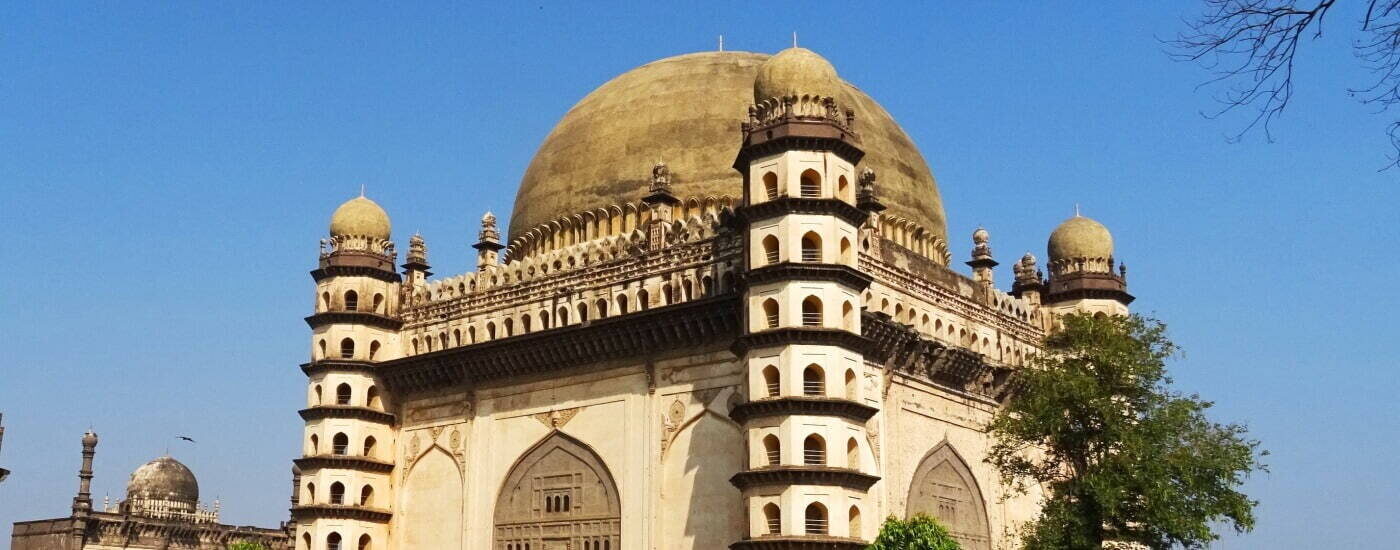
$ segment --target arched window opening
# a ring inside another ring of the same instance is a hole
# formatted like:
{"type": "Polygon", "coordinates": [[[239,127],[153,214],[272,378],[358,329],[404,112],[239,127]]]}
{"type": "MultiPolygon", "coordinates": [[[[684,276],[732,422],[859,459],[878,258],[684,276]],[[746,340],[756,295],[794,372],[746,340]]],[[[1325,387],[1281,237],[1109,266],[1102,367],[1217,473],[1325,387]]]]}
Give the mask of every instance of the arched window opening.
{"type": "Polygon", "coordinates": [[[342,383],[337,386],[336,393],[336,405],[349,405],[352,397],[352,389],[348,383],[342,383]]]}
{"type": "Polygon", "coordinates": [[[778,179],[776,174],[772,172],[766,172],[763,176],[764,191],[768,200],[776,199],[779,195],[778,179]]]}
{"type": "Polygon", "coordinates": [[[344,485],[340,482],[334,482],[330,487],[330,504],[337,505],[344,504],[344,491],[345,493],[344,485]]]}
{"type": "Polygon", "coordinates": [[[375,448],[377,441],[373,436],[369,436],[364,440],[362,456],[374,458],[375,448]]]}
{"type": "Polygon", "coordinates": [[[349,442],[347,434],[342,433],[337,433],[333,438],[333,444],[332,453],[335,455],[346,455],[348,452],[348,446],[349,442]]]}
{"type": "Polygon", "coordinates": [[[767,465],[776,466],[781,464],[781,443],[776,435],[770,434],[764,437],[763,442],[765,453],[765,457],[767,461],[767,465]]]}
{"type": "Polygon", "coordinates": [[[712,296],[714,293],[714,283],[712,277],[708,276],[701,277],[701,290],[703,296],[712,296]]]}
{"type": "Polygon", "coordinates": [[[427,352],[432,352],[434,349],[433,337],[430,335],[426,335],[428,336],[424,336],[424,340],[425,348],[427,352]]]}
{"type": "Polygon", "coordinates": [[[468,343],[475,343],[476,339],[476,331],[474,326],[469,326],[467,331],[468,337],[468,343]]]}
{"type": "Polygon", "coordinates": [[[852,469],[860,469],[859,444],[855,438],[849,438],[847,446],[847,460],[846,467],[852,469]]]}
{"type": "Polygon", "coordinates": [[[815,232],[808,232],[802,237],[801,244],[801,257],[803,262],[813,263],[822,261],[822,253],[821,249],[822,243],[821,237],[815,232]]]}
{"type": "Polygon", "coordinates": [[[769,503],[764,506],[763,511],[768,535],[777,535],[781,534],[781,512],[779,507],[773,503],[769,503]]]}
{"type": "Polygon", "coordinates": [[[371,537],[367,534],[363,534],[359,540],[358,546],[358,550],[372,550],[371,537]]]}
{"type": "Polygon", "coordinates": [[[809,396],[821,396],[825,395],[824,374],[823,369],[815,363],[805,368],[803,372],[803,394],[809,396]]]}
{"type": "Polygon", "coordinates": [[[850,188],[848,178],[844,175],[838,176],[838,196],[845,199],[850,199],[848,193],[850,188]]]}
{"type": "Polygon", "coordinates": [[[325,359],[327,356],[327,344],[326,340],[322,339],[318,342],[319,348],[319,354],[318,359],[325,359]]]}
{"type": "Polygon", "coordinates": [[[778,397],[780,394],[780,373],[776,366],[769,365],[762,370],[766,387],[766,393],[768,397],[778,397]]]}
{"type": "Polygon", "coordinates": [[[860,511],[857,505],[850,508],[848,522],[849,536],[853,538],[863,538],[863,530],[860,511]]]}
{"type": "Polygon", "coordinates": [[[367,406],[377,409],[382,410],[383,406],[379,391],[376,386],[372,385],[367,389],[366,402],[367,406]]]}
{"type": "Polygon", "coordinates": [[[826,465],[826,451],[824,439],[820,436],[816,434],[811,434],[804,440],[803,457],[805,465],[826,465]]]}
{"type": "Polygon", "coordinates": [[[327,537],[327,550],[342,550],[341,546],[342,540],[341,535],[332,531],[327,537]]]}
{"type": "Polygon", "coordinates": [[[307,504],[314,504],[316,500],[316,485],[312,482],[307,483],[307,504]]]}
{"type": "Polygon", "coordinates": [[[822,309],[822,303],[820,299],[815,296],[809,296],[802,302],[802,324],[805,326],[822,326],[823,322],[822,309]]]}
{"type": "Polygon", "coordinates": [[[375,360],[382,345],[376,340],[371,342],[369,350],[369,360],[375,360]]]}
{"type": "Polygon", "coordinates": [[[522,334],[530,333],[532,329],[532,317],[528,314],[524,314],[522,317],[522,334]]]}
{"type": "Polygon", "coordinates": [[[506,317],[503,322],[504,336],[509,337],[513,335],[514,321],[512,318],[506,317]]]}
{"type": "Polygon", "coordinates": [[[569,311],[567,306],[560,306],[557,311],[556,318],[557,322],[559,326],[566,326],[569,322],[569,311]]]}
{"type": "Polygon", "coordinates": [[[347,311],[357,311],[358,305],[358,294],[353,290],[348,290],[344,296],[344,309],[347,311]]]}
{"type": "Polygon", "coordinates": [[[454,328],[453,333],[453,338],[454,346],[462,346],[461,334],[461,330],[458,328],[454,328]]]}
{"type": "Polygon", "coordinates": [[[812,503],[806,508],[805,515],[805,533],[811,535],[828,535],[828,529],[827,510],[819,503],[812,503]]]}
{"type": "Polygon", "coordinates": [[[347,359],[353,358],[355,351],[355,344],[353,339],[349,338],[344,338],[341,343],[341,357],[347,359]]]}
{"type": "Polygon", "coordinates": [[[842,311],[842,324],[845,329],[853,332],[857,330],[856,323],[856,318],[854,305],[849,300],[843,304],[842,311]]]}
{"type": "Polygon", "coordinates": [[[687,278],[683,281],[682,286],[683,291],[682,296],[682,301],[688,301],[692,300],[694,296],[693,291],[693,281],[687,278]]]}
{"type": "Polygon", "coordinates": [[[644,311],[648,309],[650,305],[649,300],[649,292],[643,289],[638,291],[637,293],[638,311],[644,311]]]}
{"type": "Polygon", "coordinates": [[[487,329],[487,336],[488,340],[494,340],[496,337],[496,328],[494,322],[488,322],[486,327],[487,329]]]}
{"type": "Polygon", "coordinates": [[[779,305],[776,300],[770,298],[764,302],[762,306],[766,328],[778,328],[780,320],[779,313],[779,305]]]}
{"type": "Polygon", "coordinates": [[[330,300],[330,296],[329,292],[323,292],[321,295],[321,300],[320,309],[323,311],[328,311],[331,307],[330,300]]]}
{"type": "Polygon", "coordinates": [[[314,397],[314,405],[318,405],[322,404],[322,388],[320,384],[318,384],[313,387],[314,397]]]}
{"type": "Polygon", "coordinates": [[[417,338],[413,338],[411,341],[412,353],[416,355],[420,352],[420,344],[417,338]]]}
{"type": "Polygon", "coordinates": [[[384,294],[376,293],[373,298],[372,305],[372,311],[375,313],[383,313],[382,309],[384,297],[384,294]]]}
{"type": "Polygon", "coordinates": [[[319,454],[319,439],[316,434],[312,434],[310,437],[311,452],[309,453],[313,456],[319,454]]]}
{"type": "Polygon", "coordinates": [[[845,374],[845,387],[846,399],[853,401],[858,400],[858,387],[857,376],[853,369],[848,369],[845,374]]]}
{"type": "Polygon", "coordinates": [[[608,313],[608,308],[609,302],[604,298],[600,298],[595,302],[595,307],[597,315],[597,318],[601,319],[606,317],[608,313]]]}
{"type": "Polygon", "coordinates": [[[312,541],[310,533],[303,533],[301,540],[301,544],[298,550],[311,550],[312,541]]]}
{"type": "Polygon", "coordinates": [[[839,249],[839,255],[841,263],[849,265],[855,263],[853,249],[850,240],[847,238],[843,237],[840,242],[839,249]]]}
{"type": "Polygon", "coordinates": [[[800,177],[800,192],[802,197],[807,198],[817,198],[821,196],[821,177],[818,172],[812,169],[808,169],[803,172],[800,177]]]}
{"type": "Polygon", "coordinates": [[[359,505],[364,506],[371,506],[373,503],[373,494],[374,492],[372,486],[368,485],[368,484],[363,486],[360,496],[359,505]]]}
{"type": "Polygon", "coordinates": [[[588,308],[586,303],[581,302],[577,304],[576,309],[578,316],[578,323],[587,323],[589,318],[588,313],[588,308]]]}
{"type": "Polygon", "coordinates": [[[627,297],[624,295],[618,295],[616,301],[616,307],[618,315],[625,315],[628,311],[628,306],[627,297]]]}
{"type": "Polygon", "coordinates": [[[779,262],[779,242],[776,236],[768,235],[762,241],[762,246],[766,265],[771,265],[779,262]]]}
{"type": "Polygon", "coordinates": [[[662,297],[664,301],[662,305],[669,305],[675,303],[673,291],[672,286],[668,283],[664,283],[661,289],[662,293],[662,297]]]}

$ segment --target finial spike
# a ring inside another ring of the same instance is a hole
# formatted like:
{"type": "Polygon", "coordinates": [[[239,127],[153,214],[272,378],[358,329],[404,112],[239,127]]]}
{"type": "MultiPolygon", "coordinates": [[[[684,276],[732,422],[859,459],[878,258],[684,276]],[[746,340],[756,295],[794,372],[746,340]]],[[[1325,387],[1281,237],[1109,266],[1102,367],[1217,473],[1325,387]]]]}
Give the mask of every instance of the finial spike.
{"type": "Polygon", "coordinates": [[[1080,211],[1080,207],[1079,203],[1075,203],[1075,217],[1081,217],[1080,211]]]}
{"type": "Polygon", "coordinates": [[[362,184],[360,190],[360,197],[363,198],[365,197],[365,184],[362,184]]]}
{"type": "Polygon", "coordinates": [[[722,34],[718,36],[718,50],[721,52],[725,51],[724,50],[724,38],[722,34]]]}
{"type": "Polygon", "coordinates": [[[793,31],[792,36],[793,40],[792,45],[793,49],[798,47],[798,36],[796,31],[793,31]]]}

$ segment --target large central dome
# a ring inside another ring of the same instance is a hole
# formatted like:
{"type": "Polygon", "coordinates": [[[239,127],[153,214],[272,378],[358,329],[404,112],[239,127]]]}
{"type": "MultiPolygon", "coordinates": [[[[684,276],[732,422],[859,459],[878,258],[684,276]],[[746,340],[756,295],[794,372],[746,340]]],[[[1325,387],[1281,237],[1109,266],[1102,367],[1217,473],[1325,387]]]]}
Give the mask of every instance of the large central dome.
{"type": "MultiPolygon", "coordinates": [[[[741,141],[740,125],[754,101],[755,78],[768,55],[744,52],[706,52],[667,58],[641,66],[607,82],[577,103],[547,136],[526,171],[518,191],[509,228],[511,240],[542,223],[587,210],[638,201],[646,192],[653,164],[667,162],[672,174],[672,191],[681,198],[728,195],[737,201],[742,196],[742,178],[732,167],[741,141]]],[[[884,109],[859,89],[842,81],[838,103],[853,109],[866,156],[859,166],[873,168],[878,174],[877,192],[889,215],[907,218],[946,242],[945,216],[934,178],[915,145],[884,109]]]]}

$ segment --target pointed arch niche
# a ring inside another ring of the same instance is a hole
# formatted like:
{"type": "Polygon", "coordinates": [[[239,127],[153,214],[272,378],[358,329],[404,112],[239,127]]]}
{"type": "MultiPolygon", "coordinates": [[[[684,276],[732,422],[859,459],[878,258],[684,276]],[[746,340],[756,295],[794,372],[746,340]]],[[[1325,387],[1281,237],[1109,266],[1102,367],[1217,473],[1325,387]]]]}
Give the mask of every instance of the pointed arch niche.
{"type": "Polygon", "coordinates": [[[906,518],[922,513],[936,518],[948,528],[950,532],[965,550],[991,550],[990,529],[984,499],[973,475],[963,459],[948,443],[944,442],[936,447],[924,457],[914,475],[907,502],[906,518]]]}
{"type": "Polygon", "coordinates": [[[407,548],[461,549],[463,526],[463,481],[457,462],[447,451],[435,445],[414,462],[402,491],[403,497],[403,507],[397,519],[402,521],[401,546],[407,548]]]}
{"type": "Polygon", "coordinates": [[[745,448],[742,428],[729,419],[707,407],[682,425],[665,451],[662,458],[660,544],[657,548],[662,550],[723,549],[743,538],[747,525],[742,494],[728,479],[745,468],[745,455],[732,450],[745,448]]]}
{"type": "Polygon", "coordinates": [[[526,548],[543,550],[550,548],[594,548],[616,550],[620,548],[620,502],[614,479],[599,456],[583,443],[556,430],[524,454],[512,468],[499,494],[494,517],[494,548],[526,548]]]}

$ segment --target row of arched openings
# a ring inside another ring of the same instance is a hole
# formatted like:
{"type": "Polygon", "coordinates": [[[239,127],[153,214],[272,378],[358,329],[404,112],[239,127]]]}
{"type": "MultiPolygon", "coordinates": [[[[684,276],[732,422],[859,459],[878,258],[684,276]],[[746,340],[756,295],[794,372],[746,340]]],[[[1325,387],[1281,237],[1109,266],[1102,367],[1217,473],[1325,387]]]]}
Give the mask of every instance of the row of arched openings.
{"type": "MultiPolygon", "coordinates": [[[[546,309],[520,315],[518,319],[511,317],[485,322],[483,333],[479,333],[475,325],[466,327],[465,333],[459,328],[410,339],[410,347],[413,354],[425,353],[548,329],[610,317],[710,296],[716,293],[714,278],[706,274],[697,281],[689,278],[683,279],[677,288],[668,282],[661,285],[657,303],[653,305],[651,293],[645,289],[636,290],[635,295],[619,294],[612,298],[598,298],[590,302],[581,301],[571,305],[561,305],[553,311],[546,309]]],[[[725,273],[721,278],[720,294],[736,287],[733,274],[725,273]]]]}
{"type": "MultiPolygon", "coordinates": [[[[326,550],[349,550],[343,544],[343,537],[337,532],[332,532],[326,536],[326,550]]],[[[362,534],[358,541],[357,550],[372,550],[372,540],[369,534],[362,534]]],[[[311,550],[312,542],[310,533],[304,533],[302,539],[301,550],[311,550]]]]}
{"type": "MultiPolygon", "coordinates": [[[[350,312],[364,311],[375,313],[385,313],[382,309],[384,305],[384,295],[379,293],[374,294],[368,307],[364,304],[360,304],[359,294],[353,290],[347,290],[342,297],[340,310],[350,312]]],[[[324,311],[332,311],[334,308],[332,302],[332,295],[327,291],[322,293],[321,298],[321,309],[324,311]]]]}
{"type": "MultiPolygon", "coordinates": [[[[336,388],[334,405],[354,405],[353,400],[353,388],[347,383],[341,383],[336,388]]],[[[382,410],[382,401],[376,386],[370,385],[366,391],[365,399],[362,406],[382,410]]],[[[324,404],[322,393],[322,387],[319,383],[313,387],[314,397],[314,401],[313,405],[320,405],[324,404]]]]}
{"type": "MultiPolygon", "coordinates": [[[[824,370],[820,365],[812,364],[803,369],[802,395],[819,397],[827,395],[824,370]]],[[[774,365],[768,365],[762,370],[767,397],[781,397],[781,375],[779,369],[774,365]]],[[[845,398],[853,401],[858,399],[858,379],[853,369],[847,369],[844,377],[845,385],[845,398]]]]}
{"type": "MultiPolygon", "coordinates": [[[[352,338],[346,337],[341,340],[338,352],[339,358],[346,359],[356,359],[356,341],[352,338]]],[[[367,360],[377,360],[381,346],[378,340],[372,340],[369,346],[367,360]]],[[[326,339],[321,339],[318,343],[318,359],[324,359],[330,357],[326,339]]]]}
{"type": "MultiPolygon", "coordinates": [[[[823,466],[828,465],[827,446],[825,438],[817,434],[810,434],[803,442],[802,462],[804,465],[823,466]]],[[[764,437],[763,442],[765,457],[769,466],[777,466],[782,464],[781,440],[775,435],[771,434],[764,437]]],[[[855,438],[849,438],[847,444],[846,467],[852,469],[860,469],[860,447],[855,438]]]]}
{"type": "MultiPolygon", "coordinates": [[[[822,300],[813,294],[803,299],[801,306],[800,322],[801,326],[814,327],[824,327],[824,317],[822,300]]],[[[762,303],[763,318],[766,328],[779,328],[782,324],[781,308],[778,301],[772,297],[762,303]]],[[[856,329],[856,314],[854,305],[848,301],[842,305],[842,323],[844,328],[852,331],[856,329]]]]}
{"type": "MultiPolygon", "coordinates": [[[[821,198],[823,194],[822,189],[822,178],[819,172],[813,169],[807,169],[799,175],[799,196],[803,198],[821,198]]],[[[770,171],[764,174],[762,178],[765,194],[768,200],[773,200],[784,194],[780,188],[777,174],[770,171]]],[[[837,196],[844,198],[849,191],[849,182],[845,175],[838,176],[837,196]]]]}
{"type": "MultiPolygon", "coordinates": [[[[349,455],[350,448],[348,436],[344,433],[337,433],[332,437],[331,454],[338,456],[344,456],[349,455]]],[[[364,439],[360,455],[374,459],[377,441],[373,436],[368,436],[364,439]]],[[[319,455],[319,438],[317,434],[312,434],[309,439],[311,447],[311,456],[319,455]]]]}
{"type": "MultiPolygon", "coordinates": [[[[830,530],[827,508],[823,504],[815,502],[808,505],[804,511],[803,524],[803,534],[814,535],[828,535],[830,530]]],[[[775,503],[767,503],[763,509],[767,531],[769,535],[782,535],[782,527],[781,508],[775,503]]],[[[860,537],[862,532],[860,511],[858,506],[850,506],[848,518],[848,529],[851,537],[860,537]]]]}
{"type": "MultiPolygon", "coordinates": [[[[824,256],[822,246],[822,238],[816,231],[809,231],[801,237],[800,261],[806,263],[820,263],[824,261],[824,256]]],[[[778,238],[774,235],[767,235],[761,241],[765,264],[770,265],[779,263],[781,259],[781,247],[778,238]]],[[[849,239],[844,237],[840,240],[839,255],[839,262],[846,264],[854,263],[854,250],[849,239]]]]}
{"type": "MultiPolygon", "coordinates": [[[[355,504],[346,500],[345,487],[342,482],[337,481],[331,484],[329,488],[329,497],[328,504],[335,505],[340,505],[355,504]]],[[[366,507],[373,506],[374,502],[374,491],[371,485],[367,484],[362,487],[357,504],[366,507]]],[[[315,482],[308,482],[306,486],[307,491],[307,495],[305,504],[316,504],[317,495],[315,482]]]]}

